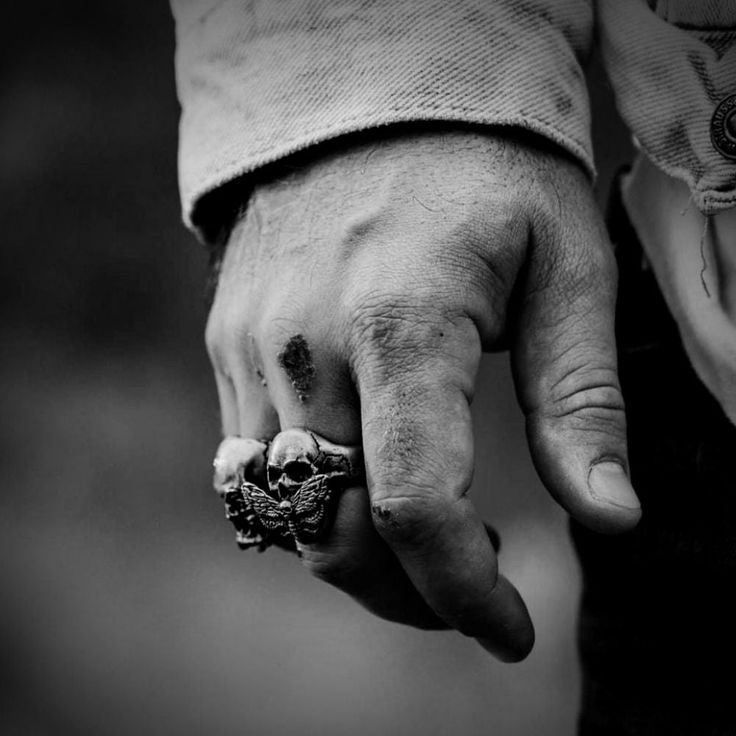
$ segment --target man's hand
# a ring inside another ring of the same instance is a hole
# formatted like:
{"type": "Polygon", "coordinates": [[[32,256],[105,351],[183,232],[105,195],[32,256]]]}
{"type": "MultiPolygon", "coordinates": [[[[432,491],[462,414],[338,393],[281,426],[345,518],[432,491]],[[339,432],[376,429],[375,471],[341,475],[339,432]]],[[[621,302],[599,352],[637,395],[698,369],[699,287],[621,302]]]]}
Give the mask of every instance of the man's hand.
{"type": "Polygon", "coordinates": [[[287,427],[307,427],[338,444],[364,444],[368,488],[350,488],[342,495],[335,524],[326,542],[304,548],[302,559],[311,572],[344,590],[380,616],[426,628],[453,627],[475,638],[502,659],[521,660],[531,649],[534,632],[521,596],[497,570],[497,559],[485,528],[467,495],[475,463],[470,408],[481,351],[510,347],[519,402],[526,416],[530,449],[543,483],[566,510],[592,529],[615,532],[635,526],[641,511],[628,480],[624,408],[617,377],[614,337],[615,266],[588,181],[576,165],[560,155],[498,136],[454,130],[389,137],[329,153],[257,186],[225,252],[206,337],[217,379],[224,433],[256,438],[270,437],[287,427]]]}

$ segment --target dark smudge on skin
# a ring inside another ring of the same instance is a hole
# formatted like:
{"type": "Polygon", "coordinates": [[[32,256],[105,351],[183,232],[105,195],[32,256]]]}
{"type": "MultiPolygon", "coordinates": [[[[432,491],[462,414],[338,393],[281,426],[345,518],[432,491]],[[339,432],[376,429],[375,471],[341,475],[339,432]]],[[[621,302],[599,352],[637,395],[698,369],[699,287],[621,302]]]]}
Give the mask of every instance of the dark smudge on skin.
{"type": "Polygon", "coordinates": [[[377,504],[372,506],[372,510],[375,515],[382,519],[387,519],[391,517],[391,513],[390,509],[381,506],[377,504]]]}
{"type": "Polygon", "coordinates": [[[315,372],[314,366],[308,344],[303,335],[298,334],[291,337],[286,344],[283,350],[278,356],[279,363],[285,371],[301,402],[305,402],[308,398],[315,372]]]}

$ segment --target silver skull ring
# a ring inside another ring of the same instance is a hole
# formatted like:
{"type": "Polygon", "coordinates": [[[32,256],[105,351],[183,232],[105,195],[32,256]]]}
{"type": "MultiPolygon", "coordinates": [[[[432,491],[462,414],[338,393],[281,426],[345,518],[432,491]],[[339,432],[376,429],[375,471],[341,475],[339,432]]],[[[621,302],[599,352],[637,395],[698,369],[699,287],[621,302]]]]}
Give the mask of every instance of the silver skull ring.
{"type": "Polygon", "coordinates": [[[337,445],[309,430],[296,428],[282,431],[269,443],[237,437],[226,438],[221,444],[215,459],[215,488],[226,503],[226,516],[236,528],[236,540],[241,548],[257,547],[261,551],[272,545],[295,549],[297,544],[311,544],[324,539],[332,525],[341,491],[352,483],[359,482],[364,474],[361,448],[337,445]]]}

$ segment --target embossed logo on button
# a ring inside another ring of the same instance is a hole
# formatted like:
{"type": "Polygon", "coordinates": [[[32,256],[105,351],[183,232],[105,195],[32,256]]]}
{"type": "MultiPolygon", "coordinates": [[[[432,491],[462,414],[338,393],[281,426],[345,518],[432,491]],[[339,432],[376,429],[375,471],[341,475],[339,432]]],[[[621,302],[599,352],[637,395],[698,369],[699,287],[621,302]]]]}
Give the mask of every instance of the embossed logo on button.
{"type": "Polygon", "coordinates": [[[711,139],[714,146],[722,155],[730,159],[736,159],[736,93],[722,100],[717,107],[713,115],[710,128],[711,132],[711,139]]]}

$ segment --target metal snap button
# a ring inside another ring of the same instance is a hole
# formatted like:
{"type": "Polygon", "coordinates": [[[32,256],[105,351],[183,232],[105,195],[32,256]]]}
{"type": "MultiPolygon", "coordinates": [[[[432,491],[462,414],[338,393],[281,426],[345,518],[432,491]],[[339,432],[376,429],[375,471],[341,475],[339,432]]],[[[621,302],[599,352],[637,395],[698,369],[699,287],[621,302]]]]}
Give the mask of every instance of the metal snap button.
{"type": "Polygon", "coordinates": [[[727,158],[736,160],[736,94],[727,97],[720,102],[715,111],[712,118],[710,127],[712,144],[718,152],[727,158]]]}

